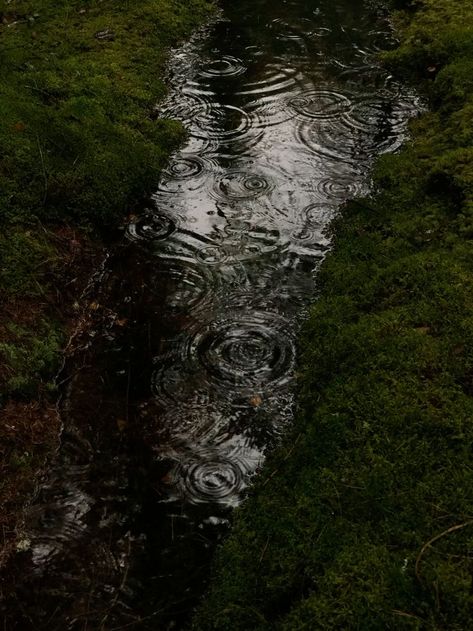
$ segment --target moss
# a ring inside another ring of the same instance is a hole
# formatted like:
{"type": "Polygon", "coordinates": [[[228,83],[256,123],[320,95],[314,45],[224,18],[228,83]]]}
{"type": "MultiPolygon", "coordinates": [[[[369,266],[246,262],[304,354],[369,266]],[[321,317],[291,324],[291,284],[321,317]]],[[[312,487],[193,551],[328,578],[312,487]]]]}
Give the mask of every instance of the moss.
{"type": "Polygon", "coordinates": [[[172,122],[151,121],[154,104],[164,95],[163,64],[167,48],[209,14],[211,3],[206,0],[194,0],[184,3],[171,0],[151,0],[135,3],[61,1],[63,2],[14,0],[3,7],[4,22],[0,50],[1,76],[0,137],[0,210],[4,220],[38,216],[43,220],[81,219],[100,227],[110,226],[138,199],[148,194],[156,185],[159,172],[170,150],[181,137],[181,128],[172,122]]]}
{"type": "MultiPolygon", "coordinates": [[[[49,379],[54,373],[63,340],[63,335],[59,325],[40,319],[34,332],[27,328],[22,328],[9,324],[9,343],[0,342],[0,352],[7,375],[5,384],[8,391],[35,395],[34,384],[44,378],[49,379]]],[[[52,384],[46,384],[47,388],[53,388],[52,384]]]]}
{"type": "Polygon", "coordinates": [[[10,0],[0,4],[0,190],[0,295],[6,314],[0,322],[0,392],[26,395],[42,385],[40,377],[51,376],[63,335],[57,312],[64,308],[54,290],[61,285],[61,252],[47,236],[50,225],[67,225],[104,235],[157,186],[160,171],[170,152],[182,138],[184,129],[175,121],[155,120],[154,106],[165,93],[163,70],[168,49],[210,15],[213,7],[211,0],[147,0],[137,3],[118,3],[111,0],[10,0]],[[26,323],[21,315],[26,298],[36,315],[26,323]],[[22,335],[13,334],[11,326],[19,318],[22,322],[22,335]]]}
{"type": "Polygon", "coordinates": [[[0,236],[0,288],[9,295],[21,295],[38,296],[41,292],[41,287],[37,284],[39,268],[53,268],[57,253],[51,243],[45,238],[38,237],[30,230],[22,230],[16,229],[0,236]]]}
{"type": "Polygon", "coordinates": [[[401,31],[401,47],[385,56],[387,63],[406,76],[421,78],[432,109],[412,125],[412,140],[399,155],[381,157],[374,173],[376,193],[372,199],[349,204],[335,227],[335,247],[319,274],[320,298],[311,310],[301,341],[299,410],[293,431],[281,448],[271,456],[246,505],[236,513],[234,530],[218,553],[210,593],[195,618],[194,628],[223,630],[378,629],[470,629],[473,607],[473,574],[470,554],[473,542],[473,462],[473,282],[472,213],[473,207],[472,110],[473,8],[469,0],[423,0],[395,19],[401,31]]]}

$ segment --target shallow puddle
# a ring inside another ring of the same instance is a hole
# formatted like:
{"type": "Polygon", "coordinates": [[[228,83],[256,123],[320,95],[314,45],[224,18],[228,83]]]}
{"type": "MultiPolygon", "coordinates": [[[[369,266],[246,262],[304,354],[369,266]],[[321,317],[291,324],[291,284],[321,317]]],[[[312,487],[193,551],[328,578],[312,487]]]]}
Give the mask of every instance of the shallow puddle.
{"type": "Polygon", "coordinates": [[[123,243],[115,248],[88,298],[88,325],[72,341],[63,379],[62,415],[65,429],[56,463],[28,513],[27,535],[3,585],[5,629],[173,629],[182,627],[205,588],[213,549],[228,528],[232,509],[241,502],[268,449],[275,445],[292,419],[297,330],[307,307],[315,297],[317,269],[330,247],[329,225],[346,199],[369,192],[369,170],[376,155],[397,150],[405,138],[408,119],[418,111],[417,98],[377,64],[376,53],[395,44],[387,21],[370,3],[359,0],[256,0],[227,3],[222,18],[207,32],[172,53],[170,64],[170,97],[158,110],[160,116],[182,120],[190,133],[186,145],[173,156],[148,207],[130,220],[123,243]]]}

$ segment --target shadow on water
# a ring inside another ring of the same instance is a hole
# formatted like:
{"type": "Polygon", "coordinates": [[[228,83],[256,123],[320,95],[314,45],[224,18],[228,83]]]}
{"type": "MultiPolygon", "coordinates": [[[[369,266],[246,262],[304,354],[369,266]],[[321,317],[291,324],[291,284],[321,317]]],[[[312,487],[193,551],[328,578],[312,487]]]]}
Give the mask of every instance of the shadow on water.
{"type": "Polygon", "coordinates": [[[172,53],[170,65],[170,96],[157,113],[183,121],[190,132],[186,146],[173,156],[147,209],[131,220],[88,299],[89,324],[73,339],[63,376],[62,416],[65,429],[57,459],[27,515],[27,535],[2,584],[5,629],[169,629],[182,627],[206,587],[209,563],[216,543],[227,531],[232,509],[240,503],[267,450],[275,445],[292,417],[292,384],[296,358],[295,336],[305,308],[314,296],[314,274],[329,248],[328,226],[346,199],[369,191],[369,170],[375,155],[396,150],[405,139],[407,120],[418,111],[417,99],[376,64],[376,51],[394,45],[389,26],[376,7],[360,0],[256,0],[227,3],[222,19],[207,32],[172,53]]]}

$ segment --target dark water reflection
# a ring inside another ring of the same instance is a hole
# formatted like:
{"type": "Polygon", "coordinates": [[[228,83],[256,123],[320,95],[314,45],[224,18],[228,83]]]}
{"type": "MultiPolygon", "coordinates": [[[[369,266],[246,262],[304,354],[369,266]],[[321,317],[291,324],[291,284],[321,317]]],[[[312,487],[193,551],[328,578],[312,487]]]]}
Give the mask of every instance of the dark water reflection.
{"type": "Polygon", "coordinates": [[[388,24],[370,3],[359,0],[256,0],[227,3],[224,16],[205,37],[198,37],[173,53],[170,68],[171,95],[158,113],[184,122],[190,132],[187,144],[172,158],[149,207],[128,225],[126,243],[117,249],[100,279],[95,328],[75,341],[76,349],[64,372],[67,383],[63,408],[65,431],[57,465],[30,511],[24,552],[17,556],[4,611],[9,629],[70,629],[175,628],[183,623],[204,588],[212,549],[227,527],[231,509],[239,504],[266,454],[291,420],[296,334],[304,309],[314,297],[314,274],[330,246],[328,227],[344,200],[369,191],[369,169],[375,156],[396,150],[405,138],[407,120],[419,109],[415,97],[376,64],[375,52],[394,44],[388,24]]]}

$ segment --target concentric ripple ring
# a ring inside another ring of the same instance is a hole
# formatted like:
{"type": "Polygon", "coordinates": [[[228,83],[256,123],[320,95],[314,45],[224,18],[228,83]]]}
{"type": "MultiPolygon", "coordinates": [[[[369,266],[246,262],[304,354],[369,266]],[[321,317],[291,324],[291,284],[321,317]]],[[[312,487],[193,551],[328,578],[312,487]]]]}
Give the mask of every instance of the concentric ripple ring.
{"type": "Polygon", "coordinates": [[[192,341],[190,351],[205,370],[209,384],[222,388],[249,390],[263,386],[268,390],[278,387],[289,381],[293,369],[295,352],[294,343],[287,331],[288,325],[284,319],[269,312],[242,312],[229,315],[228,319],[215,320],[208,328],[198,332],[192,341]]]}
{"type": "Polygon", "coordinates": [[[214,187],[214,192],[220,197],[227,200],[240,200],[251,199],[267,193],[272,189],[272,184],[267,178],[262,175],[249,173],[242,171],[229,171],[217,181],[214,187]]]}
{"type": "Polygon", "coordinates": [[[131,240],[138,241],[148,241],[163,240],[169,237],[177,228],[175,221],[166,215],[154,211],[150,211],[135,220],[127,226],[127,235],[131,240]]]}
{"type": "Polygon", "coordinates": [[[333,118],[349,112],[352,108],[352,103],[348,97],[333,91],[325,90],[313,90],[299,96],[292,98],[289,102],[290,105],[297,113],[306,118],[323,120],[333,118]]]}

